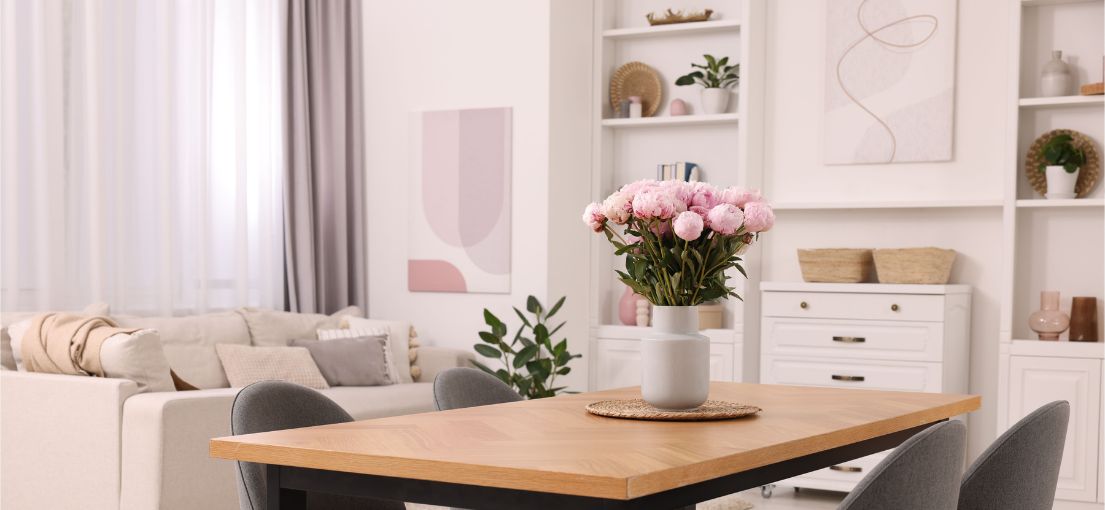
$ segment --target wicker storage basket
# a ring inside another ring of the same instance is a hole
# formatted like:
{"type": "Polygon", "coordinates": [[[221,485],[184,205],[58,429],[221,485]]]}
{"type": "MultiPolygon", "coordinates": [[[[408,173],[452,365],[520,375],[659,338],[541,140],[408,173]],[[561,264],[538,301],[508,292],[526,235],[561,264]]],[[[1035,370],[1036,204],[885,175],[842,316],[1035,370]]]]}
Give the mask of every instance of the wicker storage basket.
{"type": "Polygon", "coordinates": [[[952,266],[956,256],[955,250],[935,248],[878,249],[874,250],[874,259],[879,282],[897,284],[944,284],[948,283],[952,266]]]}
{"type": "Polygon", "coordinates": [[[872,253],[871,249],[798,249],[798,257],[803,279],[807,282],[842,283],[858,283],[867,281],[873,266],[872,253]]]}

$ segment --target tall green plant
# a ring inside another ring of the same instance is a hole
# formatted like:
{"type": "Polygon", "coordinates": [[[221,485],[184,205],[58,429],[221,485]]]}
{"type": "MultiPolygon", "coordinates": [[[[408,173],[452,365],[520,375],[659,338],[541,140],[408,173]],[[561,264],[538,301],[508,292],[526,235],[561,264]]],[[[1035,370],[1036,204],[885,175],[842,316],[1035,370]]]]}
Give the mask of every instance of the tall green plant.
{"type": "Polygon", "coordinates": [[[528,296],[526,306],[527,313],[532,314],[532,319],[516,307],[512,308],[522,322],[513,337],[507,340],[508,329],[506,324],[486,308],[483,312],[485,323],[491,330],[478,333],[482,343],[474,344],[474,349],[482,356],[499,360],[504,368],[493,369],[477,361],[472,361],[476,367],[496,377],[516,390],[521,395],[530,399],[552,397],[564,390],[565,386],[555,387],[556,376],[568,374],[572,369],[567,364],[573,359],[583,357],[579,354],[571,354],[567,349],[567,339],[562,339],[554,345],[552,338],[565,325],[564,321],[550,330],[547,322],[557,313],[565,301],[563,296],[548,310],[533,296],[528,296]]]}
{"type": "Polygon", "coordinates": [[[740,64],[728,65],[729,57],[718,59],[707,53],[704,57],[706,65],[691,63],[692,67],[698,69],[677,79],[675,84],[679,86],[693,85],[697,83],[706,88],[728,88],[739,84],[740,64]]]}

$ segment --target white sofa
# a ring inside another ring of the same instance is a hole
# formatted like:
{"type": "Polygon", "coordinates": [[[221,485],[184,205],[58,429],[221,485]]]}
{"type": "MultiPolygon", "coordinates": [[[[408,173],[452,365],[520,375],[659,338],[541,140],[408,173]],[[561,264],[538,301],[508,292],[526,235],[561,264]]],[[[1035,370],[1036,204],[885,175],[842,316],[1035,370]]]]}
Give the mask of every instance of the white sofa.
{"type": "MultiPolygon", "coordinates": [[[[5,510],[87,509],[91,510],[208,509],[238,509],[233,463],[208,457],[208,439],[228,435],[230,410],[237,388],[217,387],[222,366],[200,366],[219,362],[213,351],[216,343],[251,343],[246,322],[234,323],[235,312],[202,316],[163,319],[162,341],[171,366],[185,379],[206,389],[179,392],[137,393],[137,384],[128,380],[28,373],[6,370],[0,373],[0,506],[5,510]]],[[[464,351],[420,346],[416,360],[422,371],[420,381],[373,387],[335,387],[321,391],[359,419],[433,411],[432,379],[442,370],[467,365],[471,355],[464,351]]],[[[141,319],[142,326],[157,329],[157,319],[141,319]]]]}

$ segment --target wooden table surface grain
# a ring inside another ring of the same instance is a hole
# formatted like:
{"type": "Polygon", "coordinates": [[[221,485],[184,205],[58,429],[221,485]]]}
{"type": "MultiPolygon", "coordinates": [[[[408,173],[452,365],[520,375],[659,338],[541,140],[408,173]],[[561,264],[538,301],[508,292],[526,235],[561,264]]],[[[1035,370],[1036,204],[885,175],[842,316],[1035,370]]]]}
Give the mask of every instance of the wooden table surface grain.
{"type": "Polygon", "coordinates": [[[315,427],[219,438],[209,441],[212,457],[278,465],[614,499],[630,499],[846,445],[964,414],[980,408],[978,396],[713,382],[709,398],[755,405],[764,410],[756,416],[734,420],[707,422],[666,422],[621,420],[590,415],[583,407],[597,400],[640,398],[637,387],[441,412],[401,416],[315,427]]]}

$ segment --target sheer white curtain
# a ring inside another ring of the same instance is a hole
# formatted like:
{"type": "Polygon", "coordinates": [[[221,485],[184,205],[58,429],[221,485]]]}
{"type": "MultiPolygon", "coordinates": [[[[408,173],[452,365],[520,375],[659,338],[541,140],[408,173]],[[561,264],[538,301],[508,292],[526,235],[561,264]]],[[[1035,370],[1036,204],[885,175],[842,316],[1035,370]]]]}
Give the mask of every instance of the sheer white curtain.
{"type": "Polygon", "coordinates": [[[2,69],[0,75],[0,188],[2,223],[0,227],[0,305],[5,310],[73,309],[94,301],[106,301],[119,312],[182,314],[247,305],[283,308],[281,99],[280,12],[277,0],[220,1],[216,0],[2,0],[2,69]]]}

